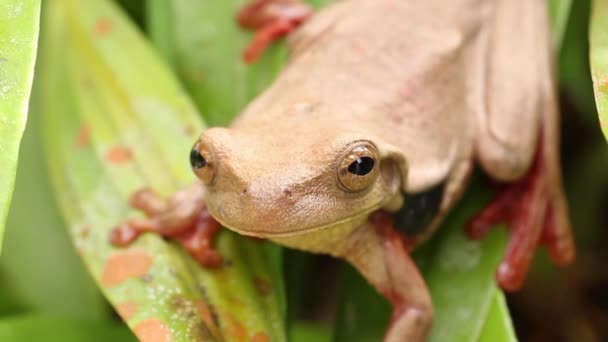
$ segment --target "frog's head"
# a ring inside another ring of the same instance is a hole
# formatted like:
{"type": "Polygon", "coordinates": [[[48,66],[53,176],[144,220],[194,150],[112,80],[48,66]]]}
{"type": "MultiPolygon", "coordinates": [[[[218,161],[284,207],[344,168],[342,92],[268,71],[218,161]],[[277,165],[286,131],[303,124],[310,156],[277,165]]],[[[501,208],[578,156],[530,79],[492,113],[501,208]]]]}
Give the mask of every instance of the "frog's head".
{"type": "Polygon", "coordinates": [[[356,133],[348,133],[337,136],[318,131],[294,132],[284,135],[279,132],[261,134],[257,132],[218,128],[212,128],[203,133],[192,149],[190,157],[193,170],[206,186],[206,200],[210,214],[225,226],[242,234],[263,237],[291,236],[353,220],[380,208],[399,206],[402,200],[400,189],[405,172],[405,160],[390,149],[383,149],[373,140],[356,133]],[[307,139],[301,139],[298,134],[307,134],[307,139]]]}

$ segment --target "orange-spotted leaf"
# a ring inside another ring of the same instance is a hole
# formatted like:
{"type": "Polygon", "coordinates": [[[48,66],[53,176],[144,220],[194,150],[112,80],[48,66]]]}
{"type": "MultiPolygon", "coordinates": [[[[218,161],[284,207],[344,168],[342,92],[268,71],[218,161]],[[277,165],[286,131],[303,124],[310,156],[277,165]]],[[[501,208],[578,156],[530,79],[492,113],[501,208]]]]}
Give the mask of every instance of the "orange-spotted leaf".
{"type": "Polygon", "coordinates": [[[221,233],[217,241],[219,249],[227,265],[217,270],[204,269],[178,245],[151,234],[144,235],[128,248],[115,248],[109,242],[109,233],[115,225],[142,214],[130,208],[127,202],[131,193],[147,185],[165,197],[196,180],[188,165],[188,151],[197,136],[205,127],[195,107],[177,79],[145,38],[119,9],[110,1],[47,0],[43,6],[43,30],[40,74],[40,110],[44,120],[44,146],[55,192],[76,248],[105,295],[138,338],[144,341],[229,341],[259,339],[260,333],[274,341],[285,341],[281,307],[270,285],[260,292],[260,279],[270,280],[268,258],[261,242],[239,237],[227,231],[221,233]]]}

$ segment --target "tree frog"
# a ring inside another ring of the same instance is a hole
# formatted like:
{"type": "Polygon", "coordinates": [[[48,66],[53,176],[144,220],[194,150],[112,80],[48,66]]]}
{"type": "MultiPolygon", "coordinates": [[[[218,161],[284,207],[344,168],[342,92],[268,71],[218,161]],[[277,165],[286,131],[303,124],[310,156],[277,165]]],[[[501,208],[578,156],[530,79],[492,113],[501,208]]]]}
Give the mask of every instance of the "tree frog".
{"type": "Polygon", "coordinates": [[[317,253],[326,253],[349,261],[394,307],[384,341],[425,341],[434,317],[430,295],[409,253],[429,238],[463,193],[476,161],[491,178],[505,183],[505,190],[471,221],[466,231],[474,238],[481,238],[495,223],[508,223],[510,236],[506,253],[496,273],[497,281],[506,291],[520,288],[537,246],[545,245],[554,263],[564,265],[574,258],[574,248],[560,174],[558,148],[558,116],[552,50],[545,0],[457,0],[451,1],[339,0],[315,12],[298,0],[254,0],[237,13],[240,25],[256,31],[252,44],[245,50],[245,60],[254,61],[277,37],[286,36],[290,52],[289,62],[272,85],[245,108],[229,128],[212,128],[203,132],[190,153],[191,166],[201,182],[163,201],[150,190],[138,191],[131,199],[132,205],[144,211],[149,217],[126,222],[115,229],[110,239],[117,245],[127,244],[145,231],[177,238],[202,265],[220,267],[223,258],[212,246],[212,237],[221,225],[241,234],[271,240],[282,245],[317,253]]]}

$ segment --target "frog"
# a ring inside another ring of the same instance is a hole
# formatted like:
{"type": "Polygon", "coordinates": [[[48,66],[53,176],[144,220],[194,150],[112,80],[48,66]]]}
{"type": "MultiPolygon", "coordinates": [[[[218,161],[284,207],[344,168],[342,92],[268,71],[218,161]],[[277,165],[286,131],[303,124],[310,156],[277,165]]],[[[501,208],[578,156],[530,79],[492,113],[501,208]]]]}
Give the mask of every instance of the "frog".
{"type": "Polygon", "coordinates": [[[252,43],[246,48],[242,59],[252,64],[273,41],[285,36],[290,58],[273,83],[246,106],[229,127],[211,127],[201,134],[190,152],[190,164],[199,181],[164,200],[151,189],[142,189],[131,196],[130,203],[147,215],[118,225],[109,237],[116,246],[128,245],[143,233],[150,232],[178,240],[191,255],[205,267],[222,267],[223,259],[212,243],[221,226],[246,236],[269,240],[286,247],[334,256],[350,262],[394,308],[383,341],[423,341],[428,339],[434,316],[432,298],[410,253],[432,236],[468,187],[474,167],[478,165],[489,177],[503,185],[497,197],[472,218],[465,229],[470,237],[480,239],[499,223],[506,224],[509,234],[505,254],[496,271],[497,283],[508,292],[521,288],[537,247],[545,246],[554,264],[566,265],[574,259],[575,249],[559,164],[559,122],[553,52],[545,0],[456,0],[452,1],[338,0],[316,10],[300,0],[252,0],[237,13],[237,21],[243,28],[255,31],[252,43]]]}

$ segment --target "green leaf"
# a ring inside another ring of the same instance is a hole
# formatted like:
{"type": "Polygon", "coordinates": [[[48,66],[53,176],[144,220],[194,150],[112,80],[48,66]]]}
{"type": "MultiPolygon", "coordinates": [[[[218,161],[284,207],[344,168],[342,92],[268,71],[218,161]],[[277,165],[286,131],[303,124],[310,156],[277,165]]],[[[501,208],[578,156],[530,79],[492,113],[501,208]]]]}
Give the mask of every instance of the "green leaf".
{"type": "Polygon", "coordinates": [[[331,342],[331,331],[326,327],[318,325],[300,322],[296,322],[291,328],[289,336],[289,341],[292,342],[331,342]]]}
{"type": "MultiPolygon", "coordinates": [[[[27,126],[20,148],[20,156],[13,200],[8,217],[4,248],[0,264],[3,274],[7,279],[2,284],[11,283],[16,296],[25,308],[37,312],[54,313],[84,319],[97,319],[109,316],[109,308],[91,277],[86,272],[69,238],[52,193],[41,135],[41,117],[35,94],[40,90],[39,84],[35,81],[27,126]]],[[[5,291],[4,285],[0,292],[5,291]]]]}
{"type": "Polygon", "coordinates": [[[572,0],[547,0],[549,8],[554,42],[554,45],[559,49],[563,40],[564,33],[565,33],[572,4],[572,0]]]}
{"type": "Polygon", "coordinates": [[[590,0],[572,1],[570,15],[564,36],[561,50],[559,54],[559,79],[561,88],[561,92],[565,97],[566,103],[571,103],[578,113],[578,118],[584,120],[584,124],[590,127],[596,126],[598,118],[596,114],[593,85],[591,81],[589,49],[589,31],[591,7],[590,0]]]}
{"type": "MultiPolygon", "coordinates": [[[[249,0],[200,1],[196,0],[176,0],[168,2],[161,0],[150,0],[148,12],[148,29],[153,41],[162,54],[174,68],[201,112],[210,126],[227,125],[254,96],[258,94],[270,84],[286,59],[286,50],[283,44],[274,44],[258,62],[247,66],[241,59],[242,53],[253,35],[240,29],[236,23],[235,16],[239,8],[249,0]]],[[[320,6],[332,0],[308,0],[311,5],[320,6]]]]}
{"type": "MultiPolygon", "coordinates": [[[[447,341],[477,341],[488,316],[488,312],[493,299],[499,292],[495,284],[494,273],[503,252],[505,243],[505,231],[498,228],[481,241],[473,241],[464,235],[463,228],[467,220],[475,213],[479,211],[490,195],[482,189],[481,184],[475,184],[458,206],[449,216],[437,236],[419,251],[415,253],[416,260],[422,272],[432,297],[435,315],[430,341],[442,342],[447,341]]],[[[390,305],[381,297],[350,268],[345,274],[334,341],[378,341],[383,335],[390,318],[390,305]]],[[[508,312],[502,311],[507,316],[501,319],[508,319],[508,312]]]]}
{"type": "MultiPolygon", "coordinates": [[[[151,37],[163,55],[174,67],[182,82],[210,126],[227,125],[231,120],[247,103],[252,97],[258,93],[270,82],[281,63],[275,63],[274,71],[268,63],[257,63],[252,66],[245,65],[241,60],[241,53],[248,43],[250,36],[239,29],[234,18],[237,8],[246,2],[239,0],[211,1],[180,0],[170,1],[152,0],[148,12],[148,26],[151,37]]],[[[283,49],[275,47],[265,55],[266,59],[276,56],[282,63],[283,49]]]]}
{"type": "Polygon", "coordinates": [[[0,319],[0,341],[23,342],[37,341],[54,342],[104,342],[108,341],[121,342],[135,342],[137,340],[129,330],[123,325],[113,323],[48,315],[26,315],[0,319]]]}
{"type": "MultiPolygon", "coordinates": [[[[206,121],[213,125],[227,125],[250,100],[268,86],[286,59],[285,45],[279,42],[266,51],[260,60],[252,65],[245,65],[241,59],[242,52],[251,40],[251,33],[239,29],[235,19],[235,12],[247,1],[239,0],[209,1],[187,0],[164,1],[160,0],[149,0],[147,8],[147,27],[152,40],[157,49],[182,80],[188,93],[193,99],[206,121]]],[[[285,307],[281,265],[280,250],[277,246],[270,244],[265,247],[265,252],[277,256],[269,258],[272,264],[270,276],[283,312],[285,307]]],[[[331,0],[316,0],[308,2],[317,7],[327,3],[331,0]]]]}
{"type": "Polygon", "coordinates": [[[40,0],[2,0],[0,4],[0,166],[0,250],[4,230],[4,226],[13,190],[18,157],[19,144],[24,130],[27,116],[28,104],[32,83],[36,53],[39,27],[40,0]]]}
{"type": "Polygon", "coordinates": [[[592,77],[596,104],[600,122],[600,125],[605,136],[608,140],[608,2],[595,0],[593,3],[590,32],[590,57],[592,77]]]}
{"type": "Polygon", "coordinates": [[[514,333],[507,306],[503,293],[496,291],[484,326],[478,341],[483,342],[515,342],[517,339],[514,333]]]}
{"type": "Polygon", "coordinates": [[[138,336],[172,336],[173,341],[200,340],[237,340],[266,337],[273,341],[285,341],[281,311],[269,278],[268,256],[260,252],[260,242],[238,237],[226,231],[219,235],[218,246],[228,265],[217,271],[204,269],[179,247],[153,234],[145,234],[131,248],[115,249],[107,241],[111,227],[138,214],[127,206],[127,198],[133,191],[148,185],[164,196],[194,181],[187,160],[187,153],[196,137],[204,127],[194,107],[171,72],[125,16],[109,1],[48,0],[44,4],[44,35],[41,50],[41,108],[44,119],[44,146],[47,153],[51,178],[60,207],[69,225],[70,233],[89,270],[107,297],[138,336]]]}

